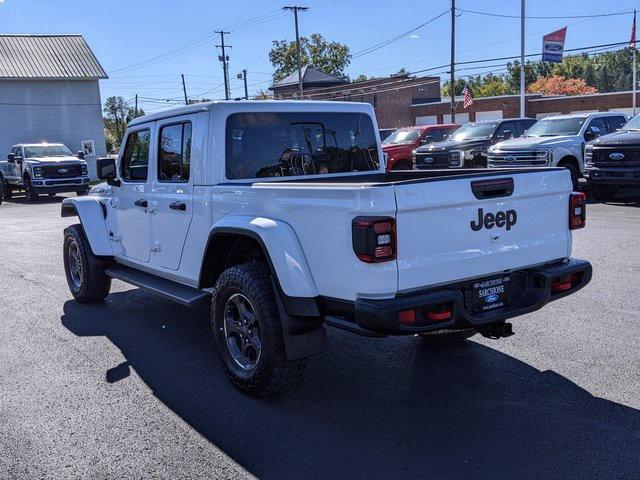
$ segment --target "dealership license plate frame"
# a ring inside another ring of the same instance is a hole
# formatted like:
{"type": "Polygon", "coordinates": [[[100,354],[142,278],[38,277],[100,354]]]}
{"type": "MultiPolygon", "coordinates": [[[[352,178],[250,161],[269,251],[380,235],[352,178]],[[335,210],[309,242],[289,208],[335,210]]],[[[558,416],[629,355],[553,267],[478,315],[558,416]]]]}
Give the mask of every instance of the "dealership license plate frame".
{"type": "Polygon", "coordinates": [[[512,281],[511,275],[503,275],[474,282],[470,289],[472,309],[474,313],[480,313],[505,307],[509,305],[511,299],[512,281]]]}

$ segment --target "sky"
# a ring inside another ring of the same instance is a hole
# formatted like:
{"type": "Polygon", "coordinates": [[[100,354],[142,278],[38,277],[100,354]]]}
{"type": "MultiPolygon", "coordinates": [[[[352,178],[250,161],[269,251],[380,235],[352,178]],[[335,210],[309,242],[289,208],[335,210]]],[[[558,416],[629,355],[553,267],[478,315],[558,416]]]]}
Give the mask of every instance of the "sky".
{"type": "MultiPolygon", "coordinates": [[[[222,68],[215,45],[220,42],[214,30],[231,30],[225,41],[234,48],[229,51],[232,98],[244,95],[243,83],[235,75],[246,68],[250,95],[270,86],[273,69],[267,57],[273,40],[295,40],[293,14],[280,10],[289,0],[237,0],[233,1],[197,0],[0,0],[0,23],[3,33],[78,33],[83,35],[110,77],[101,82],[102,101],[112,95],[121,95],[129,102],[138,93],[141,107],[148,112],[162,110],[183,100],[181,74],[185,75],[188,96],[195,98],[220,98],[224,96],[222,68]]],[[[348,75],[387,76],[404,67],[411,72],[448,64],[450,52],[450,29],[449,0],[298,0],[298,5],[310,7],[308,11],[299,14],[301,36],[319,32],[328,39],[348,44],[354,57],[347,70],[348,75]],[[366,54],[370,48],[395,37],[400,39],[366,54]],[[444,13],[441,17],[406,35],[400,35],[444,13]]],[[[568,26],[566,49],[629,41],[632,13],[594,18],[561,18],[566,16],[594,15],[627,12],[640,7],[640,0],[527,0],[526,13],[528,17],[542,16],[559,18],[544,19],[528,18],[526,24],[526,53],[540,53],[543,34],[568,26]]],[[[457,62],[519,55],[520,20],[465,12],[470,10],[517,17],[520,13],[520,0],[456,0],[456,52],[457,62]]],[[[459,70],[460,75],[505,71],[504,62],[493,61],[473,69],[459,70]]],[[[440,68],[427,73],[440,73],[447,69],[440,68]]]]}

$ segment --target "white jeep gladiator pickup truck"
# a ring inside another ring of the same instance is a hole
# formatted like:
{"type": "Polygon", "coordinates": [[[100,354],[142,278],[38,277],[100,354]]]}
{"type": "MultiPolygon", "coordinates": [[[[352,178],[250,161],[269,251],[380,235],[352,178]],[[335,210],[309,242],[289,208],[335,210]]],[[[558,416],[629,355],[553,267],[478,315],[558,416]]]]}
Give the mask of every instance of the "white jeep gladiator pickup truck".
{"type": "Polygon", "coordinates": [[[499,142],[488,149],[488,168],[527,168],[543,166],[551,166],[564,167],[570,171],[574,189],[577,189],[579,178],[585,171],[584,152],[586,143],[600,136],[614,131],[622,127],[627,121],[625,114],[613,112],[593,112],[552,116],[541,119],[529,128],[522,137],[499,142]]]}
{"type": "Polygon", "coordinates": [[[113,277],[144,288],[186,306],[211,300],[211,328],[223,366],[231,382],[243,391],[259,396],[275,393],[299,375],[306,358],[326,350],[325,325],[371,337],[418,334],[428,341],[461,340],[477,332],[496,339],[513,333],[507,319],[539,309],[547,303],[575,292],[590,282],[592,270],[588,261],[571,258],[572,230],[585,226],[585,194],[573,193],[569,172],[560,168],[535,169],[406,171],[386,173],[373,110],[369,104],[305,101],[241,101],[200,104],[138,118],[129,125],[118,159],[99,159],[97,173],[111,185],[102,195],[63,200],[62,216],[78,216],[81,222],[64,230],[64,265],[70,291],[78,302],[98,302],[108,295],[113,277]]]}

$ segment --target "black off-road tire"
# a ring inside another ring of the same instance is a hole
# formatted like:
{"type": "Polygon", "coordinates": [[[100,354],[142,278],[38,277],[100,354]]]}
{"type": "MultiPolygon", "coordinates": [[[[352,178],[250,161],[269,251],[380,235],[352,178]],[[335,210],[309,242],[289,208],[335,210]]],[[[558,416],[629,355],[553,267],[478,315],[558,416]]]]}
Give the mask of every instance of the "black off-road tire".
{"type": "Polygon", "coordinates": [[[420,336],[425,343],[436,345],[459,344],[472,337],[478,332],[474,329],[454,330],[445,329],[425,334],[420,334],[420,336]]]}
{"type": "Polygon", "coordinates": [[[613,185],[603,185],[591,183],[589,185],[589,190],[592,198],[596,200],[603,201],[609,201],[613,200],[617,192],[617,187],[613,185]]]}
{"type": "Polygon", "coordinates": [[[233,385],[243,392],[253,396],[263,397],[275,394],[292,386],[301,378],[306,366],[306,359],[292,361],[287,359],[285,349],[282,325],[279,315],[269,269],[262,263],[248,263],[230,267],[222,273],[215,284],[210,314],[211,328],[221,362],[227,376],[233,385]],[[261,348],[260,354],[254,368],[247,370],[236,363],[230,350],[225,332],[225,312],[228,300],[235,294],[241,294],[249,300],[258,325],[261,348]]]}
{"type": "Polygon", "coordinates": [[[38,195],[35,191],[31,183],[31,180],[29,176],[25,176],[24,180],[23,181],[23,186],[25,193],[25,197],[27,202],[30,203],[34,202],[38,197],[38,195]]]}
{"type": "Polygon", "coordinates": [[[81,224],[76,224],[68,227],[64,231],[63,257],[66,278],[70,290],[75,300],[81,303],[94,303],[102,300],[109,294],[111,286],[111,278],[104,274],[110,262],[95,257],[92,253],[81,224]],[[81,281],[75,281],[72,272],[73,267],[70,263],[71,257],[75,257],[73,248],[77,248],[77,257],[81,266],[79,273],[74,276],[81,281]]]}

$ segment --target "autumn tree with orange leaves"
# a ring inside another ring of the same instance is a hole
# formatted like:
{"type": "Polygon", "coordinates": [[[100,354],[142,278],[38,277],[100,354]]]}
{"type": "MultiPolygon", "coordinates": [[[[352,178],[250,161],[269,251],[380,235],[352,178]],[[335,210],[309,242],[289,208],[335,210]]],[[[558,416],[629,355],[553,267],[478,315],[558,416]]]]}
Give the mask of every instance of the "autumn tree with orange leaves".
{"type": "Polygon", "coordinates": [[[528,90],[529,93],[540,93],[546,95],[578,95],[593,94],[598,92],[597,88],[588,85],[583,79],[577,78],[567,78],[558,75],[554,75],[550,77],[539,77],[536,81],[529,85],[528,90]]]}

